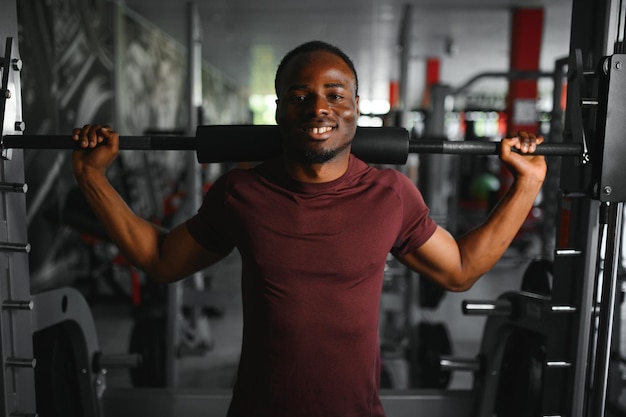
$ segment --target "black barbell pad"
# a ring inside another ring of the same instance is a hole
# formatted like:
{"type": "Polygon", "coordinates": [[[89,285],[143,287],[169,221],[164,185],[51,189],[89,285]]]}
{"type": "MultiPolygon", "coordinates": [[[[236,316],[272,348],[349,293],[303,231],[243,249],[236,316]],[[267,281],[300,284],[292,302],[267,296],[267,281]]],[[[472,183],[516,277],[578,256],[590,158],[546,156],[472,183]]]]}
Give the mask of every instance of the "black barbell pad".
{"type": "MultiPolygon", "coordinates": [[[[200,163],[208,163],[230,161],[262,161],[278,155],[281,151],[281,141],[278,125],[210,125],[208,126],[198,126],[196,133],[198,139],[197,158],[200,163]]],[[[368,163],[403,165],[407,161],[409,149],[409,135],[407,129],[395,127],[358,127],[352,145],[351,152],[359,158],[368,163]]]]}
{"type": "MultiPolygon", "coordinates": [[[[409,153],[428,154],[428,153],[437,154],[481,155],[498,155],[500,150],[501,142],[495,142],[459,141],[437,140],[426,140],[416,139],[409,142],[409,153]]],[[[582,156],[582,148],[580,144],[568,143],[543,143],[538,145],[534,154],[550,156],[582,156]]]]}
{"type": "MultiPolygon", "coordinates": [[[[195,137],[167,136],[121,136],[119,142],[119,150],[196,150],[199,163],[262,161],[281,153],[281,146],[278,125],[208,125],[198,126],[195,137]]],[[[394,127],[377,128],[373,127],[358,127],[352,145],[352,153],[368,163],[405,165],[408,155],[409,136],[407,129],[394,127]]],[[[2,147],[8,149],[80,149],[79,144],[68,135],[8,135],[3,138],[2,147]]]]}

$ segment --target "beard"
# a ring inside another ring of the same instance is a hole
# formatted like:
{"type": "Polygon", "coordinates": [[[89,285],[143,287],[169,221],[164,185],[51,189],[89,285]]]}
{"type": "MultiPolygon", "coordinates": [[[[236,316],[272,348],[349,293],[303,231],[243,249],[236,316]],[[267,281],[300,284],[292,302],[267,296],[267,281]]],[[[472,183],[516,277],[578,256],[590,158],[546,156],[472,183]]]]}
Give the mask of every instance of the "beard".
{"type": "Polygon", "coordinates": [[[328,162],[335,158],[339,154],[344,151],[352,144],[352,140],[350,140],[333,149],[322,149],[316,150],[307,148],[303,149],[294,150],[294,154],[301,162],[309,164],[323,164],[328,162]]]}

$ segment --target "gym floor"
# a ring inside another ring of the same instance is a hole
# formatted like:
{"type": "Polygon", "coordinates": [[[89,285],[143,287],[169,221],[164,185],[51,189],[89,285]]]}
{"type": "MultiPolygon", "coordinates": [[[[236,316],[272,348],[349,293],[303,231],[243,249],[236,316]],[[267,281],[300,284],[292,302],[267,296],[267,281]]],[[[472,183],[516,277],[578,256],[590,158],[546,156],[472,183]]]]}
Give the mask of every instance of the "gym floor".
{"type": "MultiPolygon", "coordinates": [[[[182,388],[205,388],[209,390],[219,390],[230,389],[233,385],[241,343],[242,319],[239,276],[240,272],[239,256],[236,252],[206,271],[212,291],[220,294],[223,305],[215,306],[223,313],[210,318],[211,337],[214,343],[213,348],[201,356],[188,356],[178,360],[178,386],[182,388]]],[[[451,338],[454,356],[472,358],[478,354],[485,318],[464,316],[461,310],[462,300],[494,300],[504,292],[519,289],[523,272],[530,261],[537,256],[537,252],[529,251],[522,253],[516,249],[510,249],[494,269],[483,277],[470,291],[462,293],[447,293],[436,310],[416,311],[417,319],[432,322],[446,322],[451,338]]],[[[102,353],[109,354],[126,353],[133,323],[129,306],[117,304],[96,304],[91,305],[102,353]]],[[[109,369],[107,376],[107,387],[131,387],[129,372],[124,369],[109,369]]],[[[467,372],[454,372],[449,387],[462,389],[471,387],[472,382],[472,374],[467,372]]],[[[407,370],[399,370],[403,374],[407,370]]]]}

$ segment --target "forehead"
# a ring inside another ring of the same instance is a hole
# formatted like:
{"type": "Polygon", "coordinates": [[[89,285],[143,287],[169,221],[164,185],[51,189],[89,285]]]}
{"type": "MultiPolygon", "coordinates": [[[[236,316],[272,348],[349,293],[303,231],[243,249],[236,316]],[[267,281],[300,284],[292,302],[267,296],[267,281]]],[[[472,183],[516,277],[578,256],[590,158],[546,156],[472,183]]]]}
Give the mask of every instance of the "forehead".
{"type": "Polygon", "coordinates": [[[325,82],[332,80],[349,84],[346,86],[354,88],[356,81],[353,71],[343,59],[335,54],[327,51],[320,50],[310,52],[300,53],[292,57],[285,66],[282,74],[279,80],[279,85],[283,88],[288,88],[293,84],[301,84],[306,81],[307,83],[313,80],[319,80],[325,82]]]}

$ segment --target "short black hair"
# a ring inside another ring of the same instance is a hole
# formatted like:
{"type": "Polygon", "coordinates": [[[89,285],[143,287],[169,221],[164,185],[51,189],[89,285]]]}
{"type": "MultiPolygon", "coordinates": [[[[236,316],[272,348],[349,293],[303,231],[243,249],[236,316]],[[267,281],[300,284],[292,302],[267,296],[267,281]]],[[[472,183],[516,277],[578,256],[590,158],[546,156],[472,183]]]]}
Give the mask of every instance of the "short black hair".
{"type": "Polygon", "coordinates": [[[334,54],[343,60],[349,67],[353,73],[355,78],[355,94],[358,95],[358,78],[356,69],[353,62],[346,53],[345,53],[339,48],[324,41],[314,40],[302,44],[293,49],[286,54],[281,61],[276,72],[275,81],[275,90],[278,95],[278,83],[283,71],[285,67],[293,57],[299,54],[320,51],[325,51],[334,54]]]}

